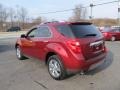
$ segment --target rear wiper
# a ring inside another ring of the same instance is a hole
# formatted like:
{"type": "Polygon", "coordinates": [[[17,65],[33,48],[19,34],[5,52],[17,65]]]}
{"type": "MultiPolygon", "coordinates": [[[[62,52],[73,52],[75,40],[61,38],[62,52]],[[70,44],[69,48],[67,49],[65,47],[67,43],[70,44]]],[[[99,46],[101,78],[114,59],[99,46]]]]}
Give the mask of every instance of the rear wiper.
{"type": "Polygon", "coordinates": [[[98,34],[88,34],[84,35],[84,37],[89,36],[96,36],[98,34]]]}

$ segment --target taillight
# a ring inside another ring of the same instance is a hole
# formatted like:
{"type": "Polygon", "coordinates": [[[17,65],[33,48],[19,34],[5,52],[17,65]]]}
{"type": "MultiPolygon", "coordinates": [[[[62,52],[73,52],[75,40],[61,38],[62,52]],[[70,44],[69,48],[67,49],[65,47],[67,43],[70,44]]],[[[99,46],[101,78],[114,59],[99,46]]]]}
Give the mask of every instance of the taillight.
{"type": "Polygon", "coordinates": [[[80,43],[78,41],[72,40],[73,41],[68,41],[67,44],[70,49],[76,53],[80,53],[81,51],[80,43]]]}
{"type": "Polygon", "coordinates": [[[105,37],[106,35],[107,37],[108,33],[103,33],[105,37]]]}

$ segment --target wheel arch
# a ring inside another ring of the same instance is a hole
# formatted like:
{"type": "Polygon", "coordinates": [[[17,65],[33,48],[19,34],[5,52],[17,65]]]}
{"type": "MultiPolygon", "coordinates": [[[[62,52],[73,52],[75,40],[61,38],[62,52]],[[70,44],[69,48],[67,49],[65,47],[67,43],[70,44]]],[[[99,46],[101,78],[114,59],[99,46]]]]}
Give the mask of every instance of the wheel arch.
{"type": "Polygon", "coordinates": [[[57,43],[55,43],[47,45],[48,50],[46,51],[48,51],[47,54],[46,54],[44,59],[47,64],[47,62],[48,58],[53,55],[57,55],[61,60],[62,63],[64,64],[65,59],[64,58],[68,57],[68,53],[66,52],[66,48],[64,46],[57,43]]]}
{"type": "Polygon", "coordinates": [[[53,55],[59,55],[55,52],[48,52],[46,55],[45,60],[45,64],[47,64],[48,60],[49,57],[53,55]]]}
{"type": "Polygon", "coordinates": [[[16,47],[20,45],[18,44],[17,42],[15,45],[15,48],[18,48],[16,47]]]}
{"type": "Polygon", "coordinates": [[[18,45],[21,46],[22,44],[20,39],[19,38],[16,42],[15,47],[16,49],[18,45]]]}

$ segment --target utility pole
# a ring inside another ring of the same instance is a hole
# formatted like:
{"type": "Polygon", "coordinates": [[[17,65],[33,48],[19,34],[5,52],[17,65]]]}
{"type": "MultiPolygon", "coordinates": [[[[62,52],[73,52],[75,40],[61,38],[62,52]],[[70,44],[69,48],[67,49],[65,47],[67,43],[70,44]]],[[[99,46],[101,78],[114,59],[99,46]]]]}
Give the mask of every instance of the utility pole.
{"type": "Polygon", "coordinates": [[[118,0],[118,24],[120,27],[120,0],[118,0]]]}
{"type": "Polygon", "coordinates": [[[92,0],[90,4],[90,10],[91,8],[90,16],[91,17],[89,17],[92,22],[93,16],[93,6],[94,8],[93,0],[92,0]]]}

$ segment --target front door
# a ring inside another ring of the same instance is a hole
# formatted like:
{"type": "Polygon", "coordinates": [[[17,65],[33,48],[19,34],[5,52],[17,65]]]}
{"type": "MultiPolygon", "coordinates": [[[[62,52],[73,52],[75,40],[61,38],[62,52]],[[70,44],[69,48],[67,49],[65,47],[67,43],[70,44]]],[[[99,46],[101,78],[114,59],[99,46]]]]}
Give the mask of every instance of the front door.
{"type": "Polygon", "coordinates": [[[36,36],[35,38],[37,28],[33,28],[35,29],[30,30],[26,36],[27,37],[22,39],[22,45],[23,43],[22,48],[22,52],[26,55],[33,57],[35,56],[34,53],[35,55],[35,50],[34,50],[36,45],[35,40],[36,40],[36,36]]]}

